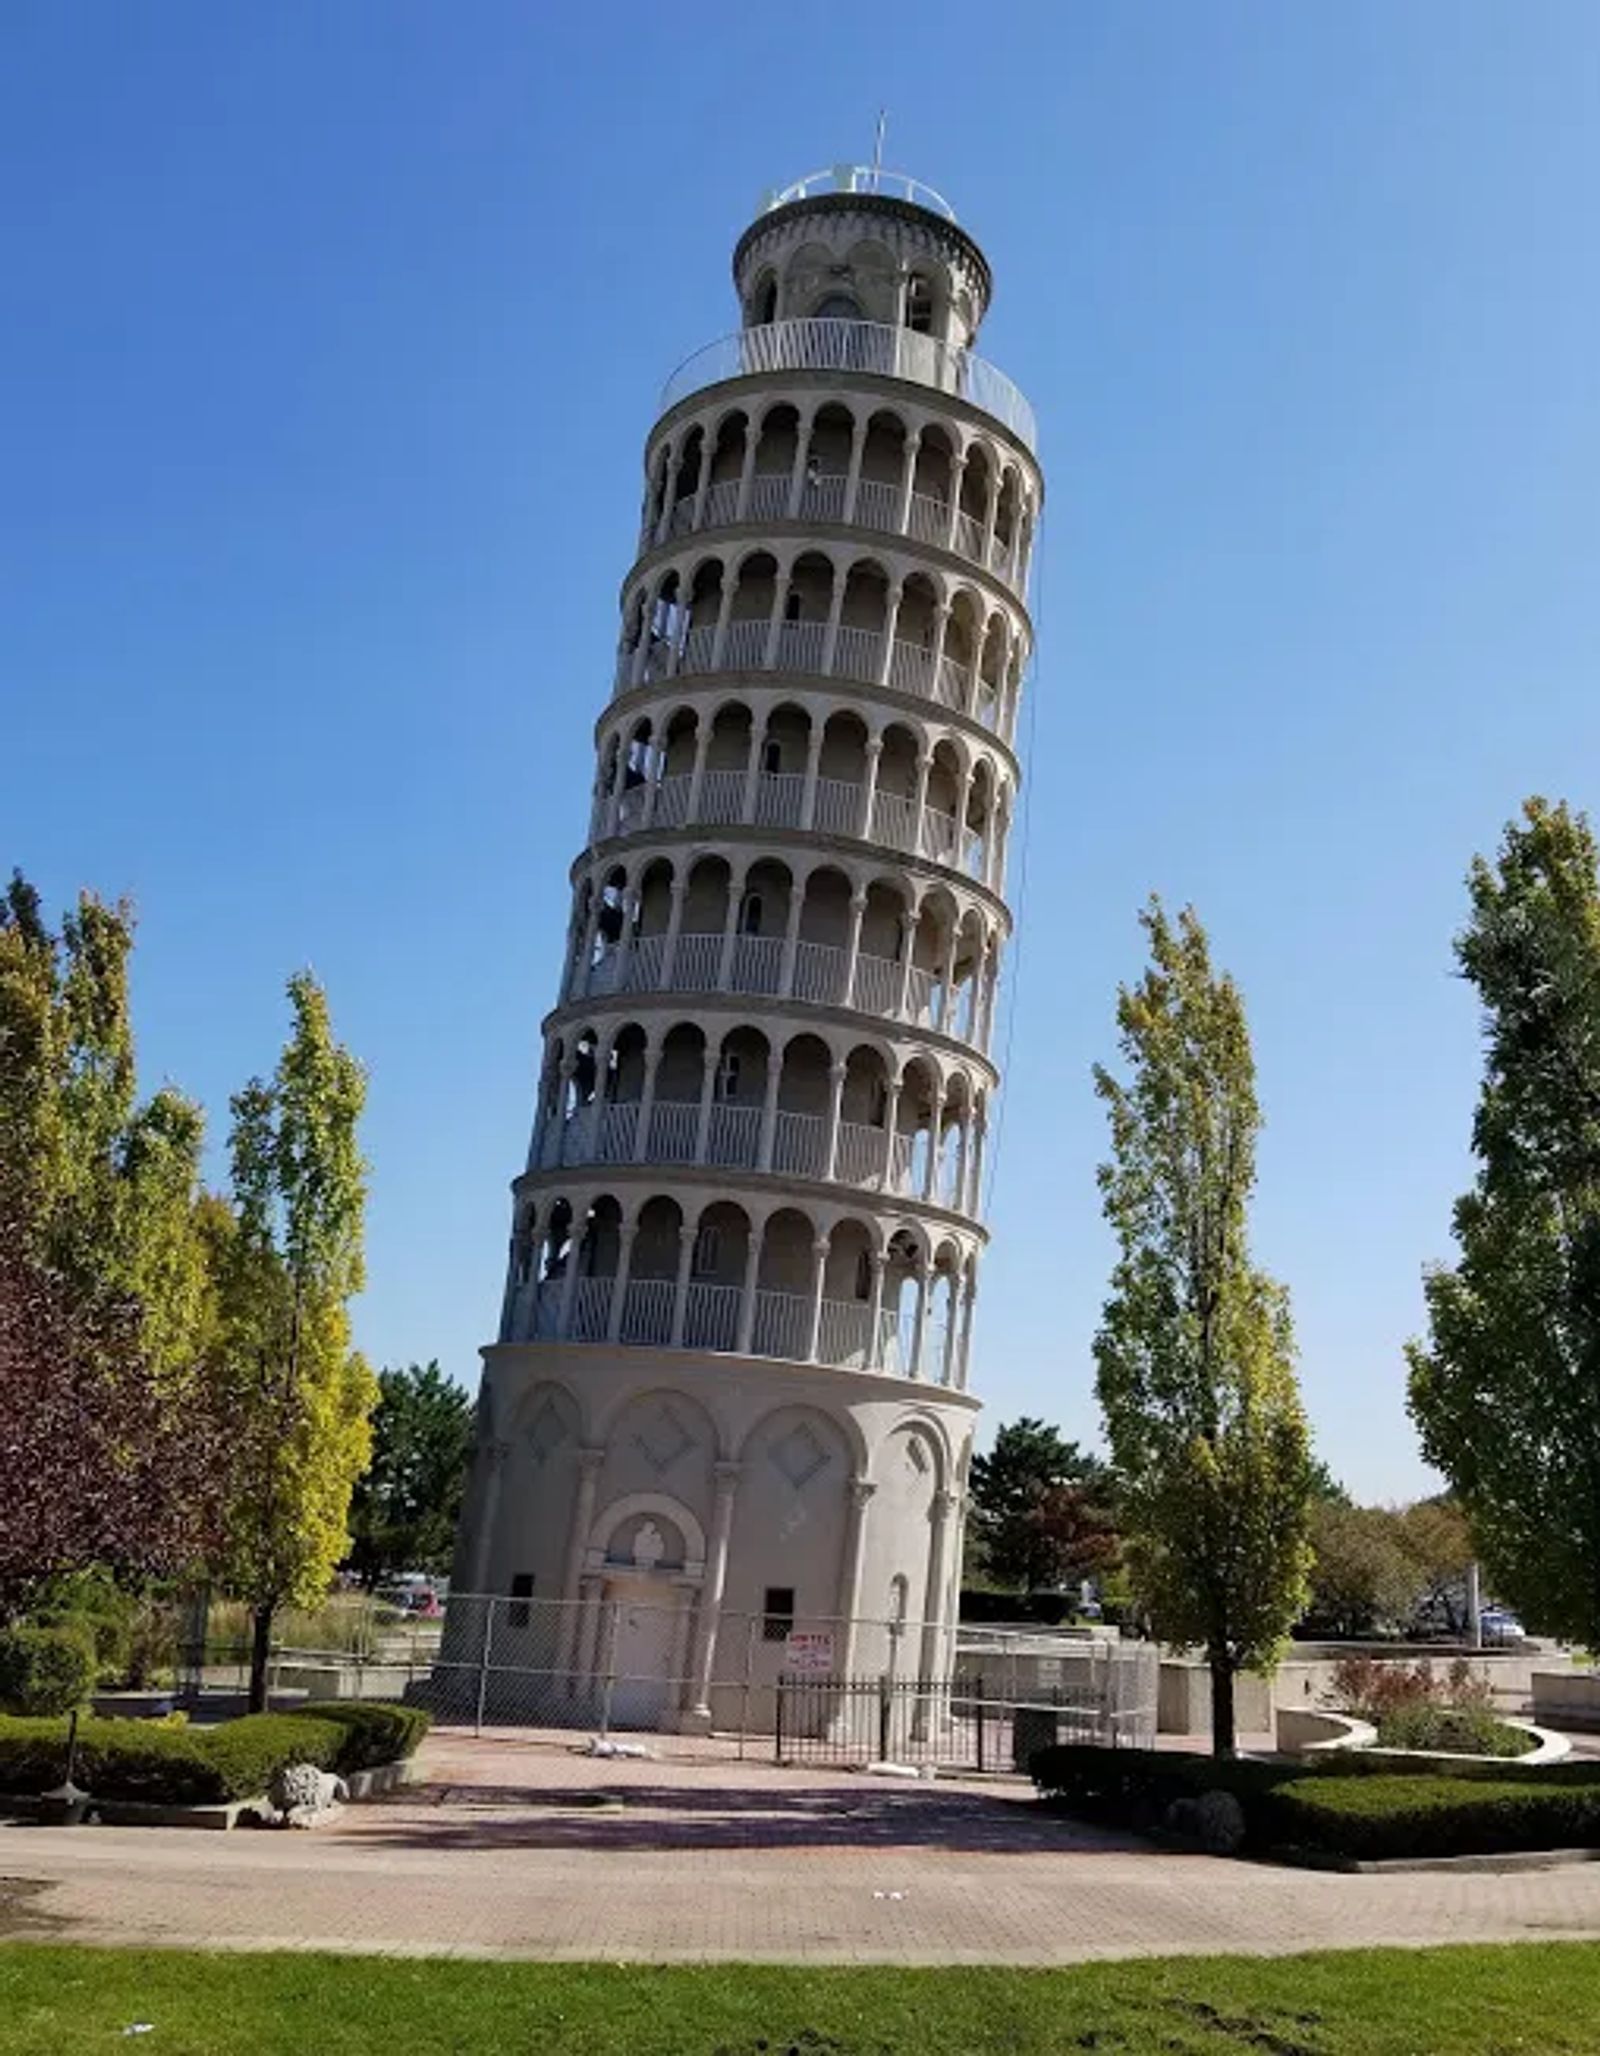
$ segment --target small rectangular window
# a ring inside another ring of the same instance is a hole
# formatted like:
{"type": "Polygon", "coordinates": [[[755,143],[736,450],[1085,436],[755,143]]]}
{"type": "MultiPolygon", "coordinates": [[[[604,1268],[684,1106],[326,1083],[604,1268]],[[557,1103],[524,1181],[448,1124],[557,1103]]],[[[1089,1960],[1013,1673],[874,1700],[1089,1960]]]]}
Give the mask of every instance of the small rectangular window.
{"type": "Polygon", "coordinates": [[[512,1604],[508,1611],[508,1625],[514,1629],[525,1629],[530,1625],[531,1609],[527,1603],[534,1591],[534,1573],[520,1572],[513,1575],[511,1586],[512,1604]]]}
{"type": "Polygon", "coordinates": [[[770,1642],[785,1642],[793,1629],[795,1616],[795,1588],[768,1587],[765,1592],[763,1639],[770,1642]]]}

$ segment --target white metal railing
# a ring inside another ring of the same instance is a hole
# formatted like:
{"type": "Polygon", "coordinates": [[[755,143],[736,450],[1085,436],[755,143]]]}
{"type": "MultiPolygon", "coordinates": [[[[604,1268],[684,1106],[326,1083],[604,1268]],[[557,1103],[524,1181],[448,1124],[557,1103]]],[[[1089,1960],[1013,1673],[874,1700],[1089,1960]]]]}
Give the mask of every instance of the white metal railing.
{"type": "Polygon", "coordinates": [[[637,1146],[639,1105],[636,1101],[607,1104],[602,1108],[598,1155],[602,1162],[627,1162],[634,1158],[637,1146]]]}
{"type": "Polygon", "coordinates": [[[739,1287],[706,1282],[690,1282],[686,1292],[684,1346],[730,1352],[736,1345],[742,1293],[739,1287]]]}
{"type": "Polygon", "coordinates": [[[885,194],[937,214],[954,225],[957,217],[949,202],[934,188],[904,172],[885,170],[877,163],[870,165],[836,165],[812,173],[786,187],[768,192],[764,197],[761,212],[765,214],[827,191],[885,194]]]}
{"type": "Polygon", "coordinates": [[[570,1116],[564,1125],[561,1141],[560,1159],[563,1165],[568,1166],[590,1162],[593,1158],[594,1108],[590,1106],[581,1108],[570,1116]]]}
{"type": "Polygon", "coordinates": [[[916,804],[914,799],[880,791],[874,794],[870,822],[871,839],[905,851],[914,850],[916,839],[916,804]]]}
{"type": "Polygon", "coordinates": [[[948,542],[950,524],[950,510],[947,502],[927,494],[912,492],[907,529],[913,538],[943,548],[948,542]]]}
{"type": "Polygon", "coordinates": [[[922,849],[927,856],[942,863],[953,864],[957,854],[957,825],[955,815],[932,806],[925,806],[923,813],[922,849]]]}
{"type": "Polygon", "coordinates": [[[887,682],[892,689],[928,698],[932,694],[933,650],[897,637],[892,648],[887,682]]]}
{"type": "Polygon", "coordinates": [[[935,973],[913,966],[906,971],[905,1017],[915,1025],[932,1027],[934,1018],[933,997],[937,981],[935,973]]]}
{"type": "Polygon", "coordinates": [[[631,949],[624,982],[626,991],[636,992],[656,990],[660,985],[666,935],[658,933],[647,937],[635,937],[631,949]]]}
{"type": "Polygon", "coordinates": [[[563,1281],[560,1277],[541,1280],[535,1288],[532,1329],[534,1337],[540,1340],[553,1339],[558,1335],[561,1294],[563,1281]]]}
{"type": "Polygon", "coordinates": [[[679,933],[671,980],[673,990],[713,991],[719,988],[723,936],[719,933],[679,933]]]}
{"type": "Polygon", "coordinates": [[[818,832],[854,836],[858,828],[861,814],[863,787],[859,782],[819,777],[816,782],[813,812],[813,826],[818,832]]]}
{"type": "Polygon", "coordinates": [[[759,1289],[755,1299],[753,1330],[753,1349],[756,1354],[804,1361],[808,1357],[812,1303],[807,1296],[759,1289]]]}
{"type": "Polygon", "coordinates": [[[743,820],[747,775],[745,769],[704,770],[702,776],[697,813],[698,820],[705,823],[737,823],[743,820]]]}
{"type": "Polygon", "coordinates": [[[665,1346],[670,1343],[675,1299],[675,1281],[671,1279],[630,1279],[625,1293],[620,1335],[623,1342],[637,1346],[665,1346]]]}
{"type": "Polygon", "coordinates": [[[867,1186],[881,1182],[884,1172],[887,1138],[885,1129],[861,1123],[841,1122],[835,1170],[837,1182],[858,1186],[867,1186]]]}
{"type": "Polygon", "coordinates": [[[859,478],[853,516],[855,524],[891,532],[899,527],[902,494],[899,484],[863,478],[859,478]]]}
{"type": "Polygon", "coordinates": [[[701,527],[707,528],[731,525],[737,515],[740,486],[740,480],[736,477],[708,487],[703,505],[701,527]]]}
{"type": "Polygon", "coordinates": [[[857,956],[851,1002],[855,1010],[882,1016],[893,1016],[899,1010],[902,967],[898,962],[861,951],[857,956]]]}
{"type": "Polygon", "coordinates": [[[780,473],[757,474],[752,477],[744,518],[756,521],[768,521],[785,518],[787,512],[791,489],[791,474],[787,469],[780,473]]]}
{"type": "Polygon", "coordinates": [[[869,683],[876,681],[880,664],[883,632],[842,624],[838,629],[835,643],[832,675],[869,683]]]}
{"type": "Polygon", "coordinates": [[[653,825],[662,828],[676,827],[687,821],[692,780],[692,775],[685,773],[677,773],[663,777],[657,789],[653,825]]]}
{"type": "Polygon", "coordinates": [[[889,1140],[887,1185],[890,1190],[903,1194],[908,1193],[911,1185],[915,1137],[898,1130],[889,1140]]]}
{"type": "Polygon", "coordinates": [[[934,696],[940,703],[956,709],[965,709],[968,693],[968,667],[959,659],[942,653],[937,669],[934,696]]]}
{"type": "Polygon", "coordinates": [[[580,1341],[599,1341],[605,1338],[608,1323],[614,1279],[610,1277],[589,1277],[578,1279],[568,1329],[568,1339],[580,1341]]]}
{"type": "Polygon", "coordinates": [[[797,827],[801,821],[806,780],[802,772],[772,773],[763,772],[758,778],[756,789],[755,821],[758,825],[776,827],[797,827]]]}
{"type": "Polygon", "coordinates": [[[960,553],[979,562],[984,562],[984,528],[982,522],[964,511],[956,514],[953,542],[960,553]]]}
{"type": "Polygon", "coordinates": [[[699,1102],[658,1100],[652,1110],[649,1135],[649,1159],[654,1162],[694,1163],[697,1156],[699,1117],[699,1102]]]}
{"type": "Polygon", "coordinates": [[[730,979],[731,989],[739,993],[773,996],[779,992],[785,939],[780,936],[741,935],[736,938],[730,979]]]}
{"type": "Polygon", "coordinates": [[[900,1317],[897,1310],[886,1308],[880,1311],[877,1356],[877,1367],[886,1372],[898,1373],[903,1371],[909,1358],[902,1351],[900,1345],[900,1317]]]}
{"type": "Polygon", "coordinates": [[[589,964],[583,984],[584,995],[590,997],[606,996],[616,991],[619,972],[619,953],[615,945],[608,945],[598,957],[589,964]]]}
{"type": "Polygon", "coordinates": [[[755,1168],[759,1150],[761,1106],[726,1102],[713,1102],[710,1112],[706,1157],[709,1164],[724,1168],[755,1168]]]}
{"type": "Polygon", "coordinates": [[[728,623],[721,655],[720,669],[746,669],[759,668],[763,665],[770,624],[766,617],[735,620],[728,623]]]}
{"type": "Polygon", "coordinates": [[[848,478],[846,473],[812,476],[808,474],[804,482],[800,510],[801,518],[810,521],[837,522],[843,519],[848,478]]]}
{"type": "Polygon", "coordinates": [[[846,1368],[863,1368],[869,1364],[870,1323],[870,1307],[864,1304],[825,1298],[822,1303],[817,1355],[821,1362],[846,1368]]]}
{"type": "Polygon", "coordinates": [[[777,648],[777,668],[792,671],[821,672],[827,623],[823,621],[786,620],[781,623],[777,648]]]}
{"type": "Polygon", "coordinates": [[[776,1115],[774,1129],[773,1170],[783,1174],[821,1178],[825,1168],[826,1123],[822,1117],[780,1110],[776,1115]]]}
{"type": "Polygon", "coordinates": [[[796,949],[792,994],[797,999],[819,1005],[843,1004],[848,953],[841,947],[809,942],[798,942],[796,949]]]}
{"type": "Polygon", "coordinates": [[[893,378],[952,394],[983,410],[1032,450],[1037,429],[1031,408],[1012,380],[974,353],[904,328],[836,318],[816,317],[761,324],[723,337],[694,353],[672,373],[663,387],[660,410],[667,411],[688,395],[729,379],[801,370],[835,370],[893,378]]]}

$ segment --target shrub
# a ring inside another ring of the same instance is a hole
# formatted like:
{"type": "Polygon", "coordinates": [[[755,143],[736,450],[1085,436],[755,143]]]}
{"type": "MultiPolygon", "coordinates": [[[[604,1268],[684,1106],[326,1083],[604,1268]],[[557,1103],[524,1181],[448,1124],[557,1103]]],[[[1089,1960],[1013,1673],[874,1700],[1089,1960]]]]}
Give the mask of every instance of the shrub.
{"type": "Polygon", "coordinates": [[[341,1727],[345,1739],[334,1768],[344,1774],[410,1758],[432,1725],[432,1716],[426,1709],[391,1702],[312,1702],[295,1711],[291,1718],[317,1720],[341,1727]]]}
{"type": "Polygon", "coordinates": [[[1273,1839],[1359,1860],[1433,1857],[1596,1845],[1600,1840],[1600,1783],[1536,1782],[1537,1772],[1518,1779],[1467,1779],[1437,1774],[1376,1777],[1313,1777],[1287,1780],[1269,1796],[1273,1839]]]}
{"type": "Polygon", "coordinates": [[[1390,1717],[1420,1707],[1445,1707],[1467,1711],[1488,1711],[1492,1705],[1492,1691],[1486,1679],[1475,1674],[1468,1659],[1456,1658],[1442,1678],[1427,1657],[1412,1665],[1362,1654],[1346,1657],[1335,1668],[1327,1700],[1331,1706],[1379,1725],[1390,1717]]]}
{"type": "MultiPolygon", "coordinates": [[[[274,1769],[302,1760],[333,1769],[345,1739],[345,1730],[333,1723],[289,1714],[248,1716],[213,1728],[175,1727],[132,1720],[85,1720],[80,1724],[76,1782],[97,1797],[169,1805],[215,1804],[263,1793],[274,1769]]],[[[64,1775],[67,1729],[63,1720],[0,1720],[0,1791],[33,1795],[59,1786],[64,1775]]]]}
{"type": "Polygon", "coordinates": [[[61,1715],[84,1703],[94,1685],[97,1666],[92,1638],[78,1626],[43,1627],[23,1624],[0,1631],[0,1712],[29,1716],[61,1715]]]}
{"type": "Polygon", "coordinates": [[[1525,1754],[1539,1746],[1535,1737],[1496,1718],[1487,1708],[1442,1706],[1423,1703],[1401,1708],[1383,1717],[1377,1724],[1377,1736],[1380,1747],[1428,1752],[1476,1754],[1512,1758],[1525,1754]]]}

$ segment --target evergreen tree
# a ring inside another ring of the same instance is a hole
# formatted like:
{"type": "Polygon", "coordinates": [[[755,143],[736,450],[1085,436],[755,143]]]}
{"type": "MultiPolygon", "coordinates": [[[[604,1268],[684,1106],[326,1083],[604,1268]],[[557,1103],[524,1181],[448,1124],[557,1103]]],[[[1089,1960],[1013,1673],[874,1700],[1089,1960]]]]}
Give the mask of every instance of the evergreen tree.
{"type": "Polygon", "coordinates": [[[1452,1481],[1495,1589],[1549,1632],[1600,1645],[1600,864],[1586,817],[1534,797],[1507,829],[1495,863],[1477,858],[1469,875],[1470,917],[1456,944],[1456,956],[1483,1009],[1485,1072],[1472,1134],[1477,1178],[1453,1211],[1459,1262],[1426,1278],[1430,1339],[1410,1347],[1410,1403],[1427,1458],[1452,1481]]]}
{"type": "Polygon", "coordinates": [[[1101,1538],[1110,1533],[1111,1478],[1106,1466],[1041,1420],[1026,1417],[1000,1426],[991,1452],[973,1458],[971,1470],[972,1527],[982,1570],[996,1585],[1020,1591],[1051,1590],[1104,1564],[1107,1551],[1101,1538]]]}
{"type": "Polygon", "coordinates": [[[407,1568],[443,1574],[450,1565],[473,1437],[473,1405],[467,1393],[444,1374],[436,1360],[425,1365],[383,1370],[378,1375],[378,1401],[372,1417],[372,1461],[355,1488],[351,1512],[351,1565],[368,1584],[407,1568]]]}
{"type": "Polygon", "coordinates": [[[1134,1586],[1164,1639],[1203,1649],[1212,1677],[1214,1751],[1230,1756],[1235,1748],[1234,1679],[1241,1669],[1269,1670],[1306,1597],[1310,1451],[1294,1375],[1288,1296],[1250,1261],[1246,1226],[1260,1120],[1250,1042],[1241,998],[1230,977],[1213,973],[1205,933],[1191,909],[1173,923],[1156,901],[1142,917],[1153,961],[1138,987],[1120,991],[1117,1012],[1127,1083],[1097,1068],[1096,1085],[1109,1110],[1113,1157],[1099,1172],[1106,1214],[1120,1250],[1095,1350],[1108,1441],[1121,1483],[1121,1511],[1134,1586]]]}

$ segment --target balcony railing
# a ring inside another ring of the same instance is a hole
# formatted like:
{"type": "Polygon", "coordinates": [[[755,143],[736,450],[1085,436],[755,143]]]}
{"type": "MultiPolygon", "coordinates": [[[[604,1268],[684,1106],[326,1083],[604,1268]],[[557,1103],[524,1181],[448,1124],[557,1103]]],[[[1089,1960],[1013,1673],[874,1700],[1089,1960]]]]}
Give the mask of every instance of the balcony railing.
{"type": "Polygon", "coordinates": [[[936,663],[932,649],[898,636],[885,654],[885,631],[840,624],[834,631],[830,663],[825,622],[779,622],[776,637],[767,617],[729,621],[718,649],[716,626],[700,623],[675,640],[654,636],[640,662],[634,649],[620,653],[614,679],[614,693],[706,673],[785,671],[887,686],[892,690],[964,712],[994,732],[1001,733],[1001,694],[992,680],[974,676],[971,661],[944,654],[936,663]]]}
{"type": "Polygon", "coordinates": [[[1008,376],[974,353],[907,329],[852,320],[821,317],[786,320],[748,328],[721,338],[690,356],[668,377],[661,394],[662,413],[695,391],[736,378],[818,370],[884,377],[923,386],[959,398],[987,413],[1032,451],[1036,445],[1036,424],[1031,406],[1008,376]]]}

